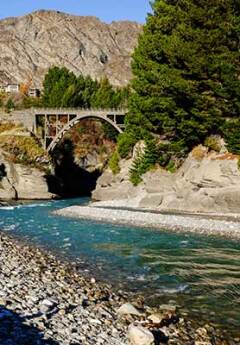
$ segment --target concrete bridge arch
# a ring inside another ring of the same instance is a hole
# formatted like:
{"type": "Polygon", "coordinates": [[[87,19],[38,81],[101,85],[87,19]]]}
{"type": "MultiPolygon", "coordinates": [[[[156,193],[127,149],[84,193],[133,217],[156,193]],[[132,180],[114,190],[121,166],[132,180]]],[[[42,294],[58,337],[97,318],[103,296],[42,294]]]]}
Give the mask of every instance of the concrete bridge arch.
{"type": "Polygon", "coordinates": [[[88,109],[52,109],[38,109],[33,112],[34,118],[34,133],[41,141],[45,150],[49,152],[53,151],[64,135],[66,133],[73,127],[78,123],[84,119],[97,119],[109,123],[118,133],[122,133],[124,129],[124,121],[126,110],[112,110],[104,109],[100,110],[88,109]]]}
{"type": "Polygon", "coordinates": [[[122,133],[123,131],[123,126],[117,124],[112,120],[106,116],[104,116],[100,114],[94,114],[88,113],[90,114],[85,114],[79,115],[74,118],[67,123],[57,134],[52,140],[50,144],[48,146],[46,142],[45,148],[48,152],[52,152],[68,131],[83,120],[86,119],[96,119],[109,123],[118,133],[122,133]]]}
{"type": "Polygon", "coordinates": [[[53,151],[56,146],[66,133],[75,125],[84,119],[91,118],[107,122],[121,134],[124,130],[124,120],[127,110],[125,109],[79,109],[75,108],[71,109],[65,108],[33,108],[31,109],[25,109],[14,112],[10,114],[0,113],[0,122],[11,122],[15,124],[21,124],[36,136],[42,144],[44,149],[49,152],[53,151]]]}

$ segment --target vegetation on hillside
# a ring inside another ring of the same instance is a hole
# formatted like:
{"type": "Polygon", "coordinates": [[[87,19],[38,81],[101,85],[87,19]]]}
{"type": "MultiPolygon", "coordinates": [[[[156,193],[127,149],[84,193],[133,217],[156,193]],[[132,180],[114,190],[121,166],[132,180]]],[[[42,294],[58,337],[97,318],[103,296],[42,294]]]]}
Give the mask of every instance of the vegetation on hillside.
{"type": "Polygon", "coordinates": [[[47,107],[72,107],[95,108],[115,108],[126,107],[129,94],[129,88],[114,88],[109,82],[107,78],[105,78],[99,81],[94,80],[89,76],[85,77],[81,75],[77,77],[65,67],[62,68],[54,67],[48,70],[43,83],[44,90],[43,88],[42,104],[47,107]]]}
{"type": "Polygon", "coordinates": [[[9,159],[13,162],[31,166],[39,168],[45,170],[47,170],[49,166],[50,158],[39,144],[34,137],[30,136],[23,127],[19,126],[9,123],[0,124],[0,149],[7,153],[9,159]]]}
{"type": "Polygon", "coordinates": [[[106,136],[103,125],[100,121],[89,119],[85,119],[79,123],[67,133],[64,136],[60,144],[53,153],[54,159],[57,160],[61,159],[61,151],[63,142],[69,142],[71,146],[71,151],[73,155],[75,163],[80,166],[82,166],[85,164],[94,164],[95,159],[97,167],[92,167],[93,170],[96,169],[102,170],[106,165],[109,158],[113,153],[117,142],[106,136]]]}
{"type": "Polygon", "coordinates": [[[240,154],[239,137],[240,129],[238,117],[240,112],[240,74],[239,51],[240,7],[235,0],[183,0],[178,1],[156,0],[152,4],[153,14],[149,14],[145,27],[133,56],[132,68],[134,76],[132,83],[133,92],[129,101],[129,113],[126,120],[126,132],[119,137],[118,144],[118,151],[121,157],[126,157],[136,142],[143,139],[147,142],[155,143],[155,148],[146,154],[152,157],[140,157],[134,165],[130,175],[133,181],[150,167],[156,163],[167,167],[170,161],[177,163],[183,157],[195,146],[204,142],[209,135],[220,134],[227,140],[229,149],[240,154]],[[225,123],[225,118],[234,119],[225,123]]]}

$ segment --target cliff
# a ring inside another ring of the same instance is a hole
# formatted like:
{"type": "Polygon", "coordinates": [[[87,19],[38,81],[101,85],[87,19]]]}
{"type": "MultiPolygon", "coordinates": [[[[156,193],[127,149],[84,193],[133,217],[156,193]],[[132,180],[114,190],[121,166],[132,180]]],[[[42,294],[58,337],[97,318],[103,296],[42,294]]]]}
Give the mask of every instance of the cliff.
{"type": "Polygon", "coordinates": [[[21,17],[9,18],[0,21],[0,59],[1,63],[0,72],[0,84],[11,82],[26,82],[32,79],[34,85],[41,86],[44,75],[51,66],[65,66],[76,74],[89,75],[94,78],[100,78],[103,76],[107,76],[112,84],[119,86],[126,85],[129,81],[131,77],[131,70],[130,66],[131,54],[137,42],[138,37],[142,27],[139,23],[124,21],[106,24],[94,17],[83,17],[71,15],[59,12],[41,10],[21,17]]]}

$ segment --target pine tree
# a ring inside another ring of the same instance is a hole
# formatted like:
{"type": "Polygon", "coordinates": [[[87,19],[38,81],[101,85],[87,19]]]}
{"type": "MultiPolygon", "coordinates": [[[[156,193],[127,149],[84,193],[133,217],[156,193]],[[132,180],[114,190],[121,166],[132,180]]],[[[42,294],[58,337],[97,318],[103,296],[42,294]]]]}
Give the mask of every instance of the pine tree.
{"type": "Polygon", "coordinates": [[[64,107],[69,106],[69,95],[72,91],[71,86],[76,84],[77,82],[76,76],[66,68],[53,67],[49,69],[49,70],[45,77],[43,84],[44,87],[42,100],[44,106],[53,107],[64,107]],[[64,98],[65,93],[67,93],[66,98],[64,98]],[[63,103],[67,100],[67,104],[63,103]]]}
{"type": "Polygon", "coordinates": [[[14,102],[12,98],[9,98],[5,106],[5,108],[6,112],[10,113],[13,109],[14,111],[15,106],[14,102]]]}
{"type": "MultiPolygon", "coordinates": [[[[132,85],[134,91],[129,104],[129,114],[126,121],[127,131],[120,140],[126,146],[127,137],[131,138],[135,135],[135,142],[146,137],[150,133],[168,140],[181,150],[189,150],[195,145],[203,141],[207,135],[218,132],[224,117],[237,117],[240,113],[240,65],[239,60],[240,38],[240,3],[235,0],[155,0],[152,5],[153,13],[148,15],[147,21],[137,47],[134,53],[132,67],[134,77],[132,85]]],[[[118,149],[121,153],[121,142],[118,149]]]]}

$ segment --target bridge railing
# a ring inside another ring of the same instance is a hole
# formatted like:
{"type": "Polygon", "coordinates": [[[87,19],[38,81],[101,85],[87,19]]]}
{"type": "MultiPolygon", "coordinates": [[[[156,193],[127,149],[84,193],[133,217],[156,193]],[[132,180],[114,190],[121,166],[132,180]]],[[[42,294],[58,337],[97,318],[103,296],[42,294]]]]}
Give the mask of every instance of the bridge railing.
{"type": "Polygon", "coordinates": [[[32,112],[36,114],[37,113],[41,113],[42,112],[47,113],[45,112],[56,113],[66,113],[73,112],[71,113],[82,112],[92,112],[107,113],[105,114],[111,113],[115,113],[117,116],[117,113],[121,114],[125,114],[129,111],[127,109],[121,108],[78,108],[31,108],[32,112]]]}

